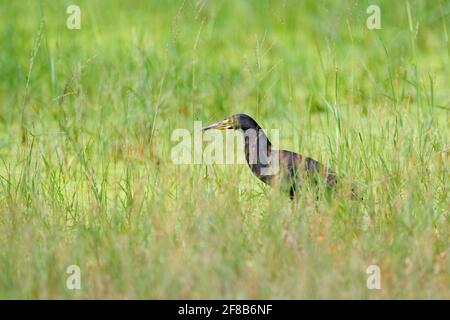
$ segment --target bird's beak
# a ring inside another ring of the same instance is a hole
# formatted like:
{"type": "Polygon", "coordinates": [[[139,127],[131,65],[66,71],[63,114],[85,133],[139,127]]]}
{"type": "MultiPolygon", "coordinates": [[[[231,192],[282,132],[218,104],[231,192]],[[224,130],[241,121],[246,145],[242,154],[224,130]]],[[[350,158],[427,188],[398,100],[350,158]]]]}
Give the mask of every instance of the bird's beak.
{"type": "Polygon", "coordinates": [[[224,130],[225,129],[233,129],[234,121],[233,119],[228,118],[223,120],[212,124],[203,128],[202,127],[202,131],[206,131],[212,129],[224,130]]]}

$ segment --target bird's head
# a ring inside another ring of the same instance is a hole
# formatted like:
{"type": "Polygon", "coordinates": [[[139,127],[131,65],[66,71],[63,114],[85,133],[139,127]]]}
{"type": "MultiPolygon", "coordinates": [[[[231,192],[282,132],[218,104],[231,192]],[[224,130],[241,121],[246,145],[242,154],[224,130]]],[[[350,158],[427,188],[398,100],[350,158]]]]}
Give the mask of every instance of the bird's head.
{"type": "Polygon", "coordinates": [[[202,131],[206,131],[211,129],[215,129],[222,130],[229,129],[240,130],[257,129],[260,127],[253,118],[245,114],[235,114],[224,119],[203,128],[202,127],[202,131]]]}

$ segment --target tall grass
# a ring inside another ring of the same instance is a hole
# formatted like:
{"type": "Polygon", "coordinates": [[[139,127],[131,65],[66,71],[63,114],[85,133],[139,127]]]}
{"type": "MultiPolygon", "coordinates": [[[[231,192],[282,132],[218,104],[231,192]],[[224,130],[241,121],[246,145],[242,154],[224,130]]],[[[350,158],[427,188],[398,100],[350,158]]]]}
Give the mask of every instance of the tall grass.
{"type": "Polygon", "coordinates": [[[77,1],[82,13],[82,30],[66,29],[66,8],[72,1],[3,1],[0,5],[0,201],[0,298],[445,298],[449,297],[449,165],[448,161],[450,57],[448,37],[449,5],[444,1],[378,1],[382,15],[382,30],[366,29],[368,1],[132,1],[77,1]],[[293,204],[288,197],[261,184],[244,165],[174,165],[170,159],[172,130],[180,127],[192,130],[194,119],[208,123],[240,111],[254,116],[263,127],[281,129],[280,147],[308,155],[328,164],[341,175],[342,184],[332,199],[319,199],[308,190],[293,204]],[[66,289],[67,266],[81,266],[81,291],[66,289]],[[368,265],[381,267],[381,290],[369,290],[366,285],[368,265]],[[355,182],[364,199],[352,200],[347,191],[355,182]]]}

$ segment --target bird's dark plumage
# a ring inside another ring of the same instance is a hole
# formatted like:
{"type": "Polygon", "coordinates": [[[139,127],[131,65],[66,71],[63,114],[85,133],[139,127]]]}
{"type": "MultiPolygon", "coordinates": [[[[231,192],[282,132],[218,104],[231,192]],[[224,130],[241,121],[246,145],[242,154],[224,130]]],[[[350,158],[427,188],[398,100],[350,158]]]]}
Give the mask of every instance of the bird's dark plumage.
{"type": "Polygon", "coordinates": [[[204,128],[204,131],[211,129],[229,129],[242,130],[244,134],[245,144],[245,154],[247,162],[251,170],[261,181],[272,186],[277,185],[289,192],[291,198],[294,198],[295,194],[299,192],[301,187],[301,183],[307,179],[313,179],[316,183],[320,176],[325,178],[326,182],[329,187],[334,187],[337,182],[337,175],[327,167],[315,160],[287,150],[273,150],[271,143],[262,129],[253,118],[245,114],[236,114],[204,128]]]}

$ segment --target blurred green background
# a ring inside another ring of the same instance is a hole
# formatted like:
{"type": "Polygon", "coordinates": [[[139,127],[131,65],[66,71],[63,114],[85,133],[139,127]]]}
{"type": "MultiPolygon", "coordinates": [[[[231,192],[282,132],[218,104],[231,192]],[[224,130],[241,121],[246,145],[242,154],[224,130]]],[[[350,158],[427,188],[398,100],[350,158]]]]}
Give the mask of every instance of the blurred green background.
{"type": "Polygon", "coordinates": [[[444,298],[449,299],[448,143],[450,64],[449,29],[449,1],[115,1],[85,1],[4,1],[0,2],[0,268],[0,298],[444,298]],[[245,165],[174,165],[170,159],[172,131],[178,127],[192,130],[195,119],[209,124],[234,113],[250,113],[263,127],[280,129],[280,148],[293,150],[327,163],[342,175],[343,186],[329,202],[307,191],[295,204],[258,182],[245,165]],[[81,268],[81,291],[66,289],[66,268],[73,263],[81,268]],[[368,291],[366,268],[373,264],[380,265],[382,289],[368,291]],[[81,30],[68,30],[66,7],[74,4],[81,8],[81,30]],[[381,8],[381,30],[367,29],[367,6],[375,4],[381,8]],[[352,200],[343,191],[356,181],[360,186],[364,200],[352,200]]]}

